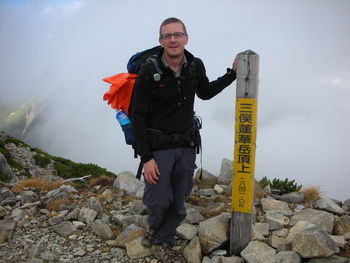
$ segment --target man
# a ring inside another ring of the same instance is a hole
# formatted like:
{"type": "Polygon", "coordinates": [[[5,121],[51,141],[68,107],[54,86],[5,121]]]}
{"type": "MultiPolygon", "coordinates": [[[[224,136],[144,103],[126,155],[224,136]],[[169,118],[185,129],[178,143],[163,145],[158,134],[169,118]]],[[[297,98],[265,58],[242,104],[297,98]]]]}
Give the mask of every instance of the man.
{"type": "Polygon", "coordinates": [[[133,120],[136,149],[142,160],[145,181],[145,185],[143,201],[149,210],[148,219],[149,227],[146,231],[142,244],[148,247],[153,246],[154,256],[166,262],[181,262],[171,248],[175,241],[176,227],[186,218],[185,198],[191,191],[193,184],[192,178],[195,168],[196,147],[199,143],[198,132],[194,127],[194,121],[193,110],[195,94],[200,98],[205,100],[212,98],[233,82],[236,77],[236,59],[233,64],[232,69],[228,69],[226,74],[214,81],[210,82],[207,77],[203,63],[200,59],[196,58],[184,48],[189,40],[184,22],[176,18],[167,18],[160,26],[159,44],[163,47],[157,56],[158,65],[164,74],[158,74],[153,63],[144,63],[139,73],[135,84],[131,114],[133,120]]]}

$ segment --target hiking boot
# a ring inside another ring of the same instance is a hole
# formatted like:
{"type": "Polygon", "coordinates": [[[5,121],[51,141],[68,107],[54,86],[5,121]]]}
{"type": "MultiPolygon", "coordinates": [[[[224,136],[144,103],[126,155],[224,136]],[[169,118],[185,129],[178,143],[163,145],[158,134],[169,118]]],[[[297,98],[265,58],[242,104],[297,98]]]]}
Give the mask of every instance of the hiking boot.
{"type": "Polygon", "coordinates": [[[141,241],[141,243],[144,247],[151,248],[153,244],[155,236],[155,231],[149,227],[147,227],[141,241]]]}
{"type": "Polygon", "coordinates": [[[153,251],[153,255],[158,259],[163,261],[163,263],[184,263],[184,261],[179,258],[175,253],[170,246],[166,244],[161,244],[163,245],[153,245],[152,249],[153,251]]]}

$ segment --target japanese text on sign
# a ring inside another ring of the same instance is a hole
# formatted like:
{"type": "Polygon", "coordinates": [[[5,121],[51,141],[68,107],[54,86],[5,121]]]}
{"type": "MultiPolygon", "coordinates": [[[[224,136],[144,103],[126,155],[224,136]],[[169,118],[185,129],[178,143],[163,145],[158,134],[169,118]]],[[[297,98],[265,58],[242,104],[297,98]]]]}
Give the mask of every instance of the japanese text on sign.
{"type": "Polygon", "coordinates": [[[236,103],[236,112],[235,135],[234,161],[233,168],[232,197],[232,211],[247,213],[251,213],[253,189],[254,166],[255,156],[256,128],[256,100],[252,98],[237,98],[236,103]]]}

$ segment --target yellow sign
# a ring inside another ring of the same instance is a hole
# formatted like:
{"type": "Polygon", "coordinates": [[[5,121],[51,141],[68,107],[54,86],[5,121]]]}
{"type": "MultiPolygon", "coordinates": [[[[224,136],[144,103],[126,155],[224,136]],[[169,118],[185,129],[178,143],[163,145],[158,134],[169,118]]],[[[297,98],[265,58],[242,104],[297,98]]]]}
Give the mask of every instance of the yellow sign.
{"type": "Polygon", "coordinates": [[[252,204],[254,172],[256,133],[256,99],[250,98],[236,98],[235,139],[233,173],[232,190],[232,211],[236,212],[251,213],[252,204]]]}

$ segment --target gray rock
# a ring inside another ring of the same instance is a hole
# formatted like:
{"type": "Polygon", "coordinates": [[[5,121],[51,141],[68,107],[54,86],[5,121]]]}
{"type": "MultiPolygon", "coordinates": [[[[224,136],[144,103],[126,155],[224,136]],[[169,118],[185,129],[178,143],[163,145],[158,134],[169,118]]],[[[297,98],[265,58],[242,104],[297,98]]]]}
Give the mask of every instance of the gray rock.
{"type": "Polygon", "coordinates": [[[286,238],[288,234],[289,230],[287,228],[283,228],[278,230],[272,231],[273,236],[274,235],[280,237],[286,238]]]}
{"type": "Polygon", "coordinates": [[[128,215],[118,214],[114,214],[112,217],[111,221],[117,224],[118,224],[122,225],[123,229],[124,229],[130,225],[133,224],[143,227],[145,227],[148,225],[147,216],[137,215],[128,215]]]}
{"type": "Polygon", "coordinates": [[[68,199],[68,193],[76,193],[77,191],[74,187],[67,185],[63,185],[56,189],[55,189],[49,192],[42,198],[42,202],[46,205],[47,205],[51,202],[58,199],[68,199]]]}
{"type": "Polygon", "coordinates": [[[21,200],[22,204],[28,203],[32,203],[40,199],[39,198],[39,197],[35,192],[31,191],[23,191],[21,194],[21,200]]]}
{"type": "Polygon", "coordinates": [[[315,230],[319,228],[314,224],[308,221],[300,220],[302,221],[298,221],[292,228],[290,228],[287,238],[288,241],[292,241],[297,234],[304,231],[309,230],[315,230]]]}
{"type": "Polygon", "coordinates": [[[249,263],[275,263],[276,261],[274,257],[276,253],[276,251],[272,248],[267,245],[266,244],[259,241],[250,241],[248,245],[243,251],[242,249],[241,255],[246,262],[249,263]]]}
{"type": "Polygon", "coordinates": [[[268,211],[277,211],[285,215],[287,215],[291,213],[291,211],[288,205],[288,203],[282,201],[271,199],[263,198],[261,199],[261,203],[263,210],[263,211],[267,212],[268,211]]]}
{"type": "Polygon", "coordinates": [[[290,225],[294,225],[299,221],[303,220],[304,221],[309,221],[309,222],[314,224],[320,228],[325,230],[329,233],[332,233],[333,229],[334,221],[334,215],[331,214],[325,211],[322,211],[309,208],[307,208],[302,210],[295,213],[291,220],[290,225]]]}
{"type": "Polygon", "coordinates": [[[298,233],[294,238],[292,242],[293,247],[293,251],[297,252],[302,258],[308,258],[327,257],[331,256],[336,253],[337,247],[335,243],[328,234],[325,230],[317,230],[309,230],[298,233]]]}
{"type": "Polygon", "coordinates": [[[56,225],[62,223],[65,217],[66,216],[60,215],[52,217],[48,220],[48,222],[51,226],[56,225]]]}
{"type": "Polygon", "coordinates": [[[199,195],[202,196],[211,196],[215,195],[215,191],[212,189],[199,189],[198,192],[199,195]]]}
{"type": "Polygon", "coordinates": [[[185,219],[184,222],[190,224],[197,224],[203,220],[204,219],[203,217],[197,209],[193,208],[190,208],[186,209],[187,214],[185,219]]]}
{"type": "Polygon", "coordinates": [[[77,229],[73,223],[66,221],[65,221],[61,223],[52,227],[55,232],[61,236],[66,237],[67,237],[76,231],[77,229]]]}
{"type": "MultiPolygon", "coordinates": [[[[17,177],[13,172],[11,168],[8,164],[6,159],[4,155],[0,152],[0,174],[2,174],[4,178],[5,177],[6,177],[8,182],[12,183],[10,184],[15,184],[19,181],[17,177]]],[[[0,196],[0,202],[2,201],[1,198],[1,193],[0,196]]]]}
{"type": "Polygon", "coordinates": [[[327,258],[310,259],[309,263],[348,263],[350,262],[349,258],[341,257],[335,255],[327,258]]]}
{"type": "Polygon", "coordinates": [[[0,244],[8,241],[12,240],[14,234],[15,228],[16,230],[17,223],[11,220],[0,220],[0,244]]]}
{"type": "Polygon", "coordinates": [[[136,178],[131,172],[125,172],[119,173],[114,182],[113,188],[118,189],[119,189],[130,195],[134,196],[138,198],[142,198],[143,197],[143,193],[144,183],[136,178]]]}
{"type": "Polygon", "coordinates": [[[196,185],[200,188],[213,188],[218,181],[218,177],[203,169],[197,169],[197,170],[194,176],[194,181],[196,185]]]}
{"type": "Polygon", "coordinates": [[[229,160],[224,158],[222,161],[220,172],[218,179],[218,183],[220,184],[227,185],[231,184],[232,180],[232,172],[233,162],[229,160]]]}
{"type": "Polygon", "coordinates": [[[130,242],[138,238],[143,236],[144,232],[144,228],[142,228],[134,224],[131,224],[122,231],[118,236],[115,243],[116,246],[124,247],[125,249],[125,244],[130,242]]]}
{"type": "Polygon", "coordinates": [[[80,209],[79,218],[78,216],[79,221],[85,222],[86,223],[90,223],[94,221],[98,213],[98,212],[94,210],[89,208],[84,207],[80,209]]]}
{"type": "Polygon", "coordinates": [[[315,202],[314,207],[319,209],[339,215],[343,215],[344,213],[343,209],[339,206],[336,202],[329,198],[321,198],[315,202]]]}
{"type": "Polygon", "coordinates": [[[130,202],[128,206],[128,212],[133,215],[146,215],[147,213],[147,207],[144,205],[142,200],[135,200],[131,202],[130,202]]]}
{"type": "Polygon", "coordinates": [[[76,208],[72,211],[69,213],[68,214],[65,219],[68,220],[77,220],[79,217],[80,212],[80,208],[78,207],[76,208]]]}
{"type": "Polygon", "coordinates": [[[110,240],[114,238],[115,238],[115,236],[113,232],[109,226],[107,226],[109,225],[98,220],[96,220],[96,221],[89,224],[89,225],[94,233],[98,236],[106,240],[110,240]]]}
{"type": "Polygon", "coordinates": [[[344,201],[342,205],[344,211],[346,212],[350,212],[350,199],[348,199],[344,201]]]}
{"type": "Polygon", "coordinates": [[[293,251],[284,251],[277,253],[274,257],[277,263],[301,263],[301,259],[297,253],[293,251]]]}
{"type": "Polygon", "coordinates": [[[227,213],[224,213],[220,215],[203,221],[199,223],[199,231],[198,235],[201,246],[204,253],[207,254],[214,250],[218,248],[228,240],[229,223],[228,225],[231,214],[227,213]]]}
{"type": "Polygon", "coordinates": [[[334,227],[334,234],[337,235],[344,235],[345,233],[350,232],[350,216],[346,215],[343,216],[338,218],[337,217],[335,218],[334,227]]]}
{"type": "Polygon", "coordinates": [[[221,186],[217,184],[214,186],[214,189],[215,193],[220,194],[221,194],[225,193],[225,189],[221,186]]]}
{"type": "Polygon", "coordinates": [[[344,248],[346,243],[344,236],[330,235],[330,236],[338,247],[344,248]]]}
{"type": "Polygon", "coordinates": [[[266,219],[268,224],[269,230],[277,230],[283,228],[286,224],[287,226],[290,220],[286,217],[280,213],[275,211],[267,211],[266,214],[266,219]]]}
{"type": "Polygon", "coordinates": [[[221,257],[221,263],[244,263],[244,262],[243,258],[236,256],[232,256],[230,257],[221,257]]]}
{"type": "Polygon", "coordinates": [[[254,223],[252,227],[252,240],[257,240],[262,241],[266,239],[268,237],[269,233],[269,228],[267,223],[254,223]]]}
{"type": "Polygon", "coordinates": [[[0,202],[2,202],[6,200],[10,200],[8,199],[14,200],[15,198],[15,196],[11,190],[7,188],[0,188],[0,202]]]}
{"type": "Polygon", "coordinates": [[[176,236],[178,236],[180,238],[187,240],[192,240],[197,234],[197,228],[193,225],[185,223],[184,223],[177,227],[176,232],[176,236]]]}
{"type": "Polygon", "coordinates": [[[53,253],[49,251],[45,251],[41,253],[40,256],[43,260],[48,261],[52,261],[52,262],[56,261],[58,257],[53,253]]]}
{"type": "Polygon", "coordinates": [[[191,240],[188,246],[186,246],[183,252],[183,254],[186,260],[186,262],[191,263],[201,263],[202,261],[202,252],[200,243],[198,238],[197,236],[191,240]]]}
{"type": "Polygon", "coordinates": [[[89,207],[94,210],[98,212],[102,212],[103,210],[103,209],[102,205],[100,201],[94,197],[91,197],[89,200],[89,207]]]}
{"type": "Polygon", "coordinates": [[[12,211],[11,216],[10,216],[15,222],[19,222],[22,221],[25,215],[25,211],[21,209],[17,208],[13,210],[12,211]]]}
{"type": "Polygon", "coordinates": [[[289,193],[281,195],[279,198],[282,201],[289,203],[303,203],[305,199],[304,194],[303,192],[292,192],[294,193],[289,193]]]}
{"type": "Polygon", "coordinates": [[[141,243],[141,237],[136,239],[135,239],[132,241],[125,244],[126,249],[128,257],[131,259],[144,258],[149,256],[152,255],[152,252],[150,248],[148,248],[144,247],[141,243]]]}

